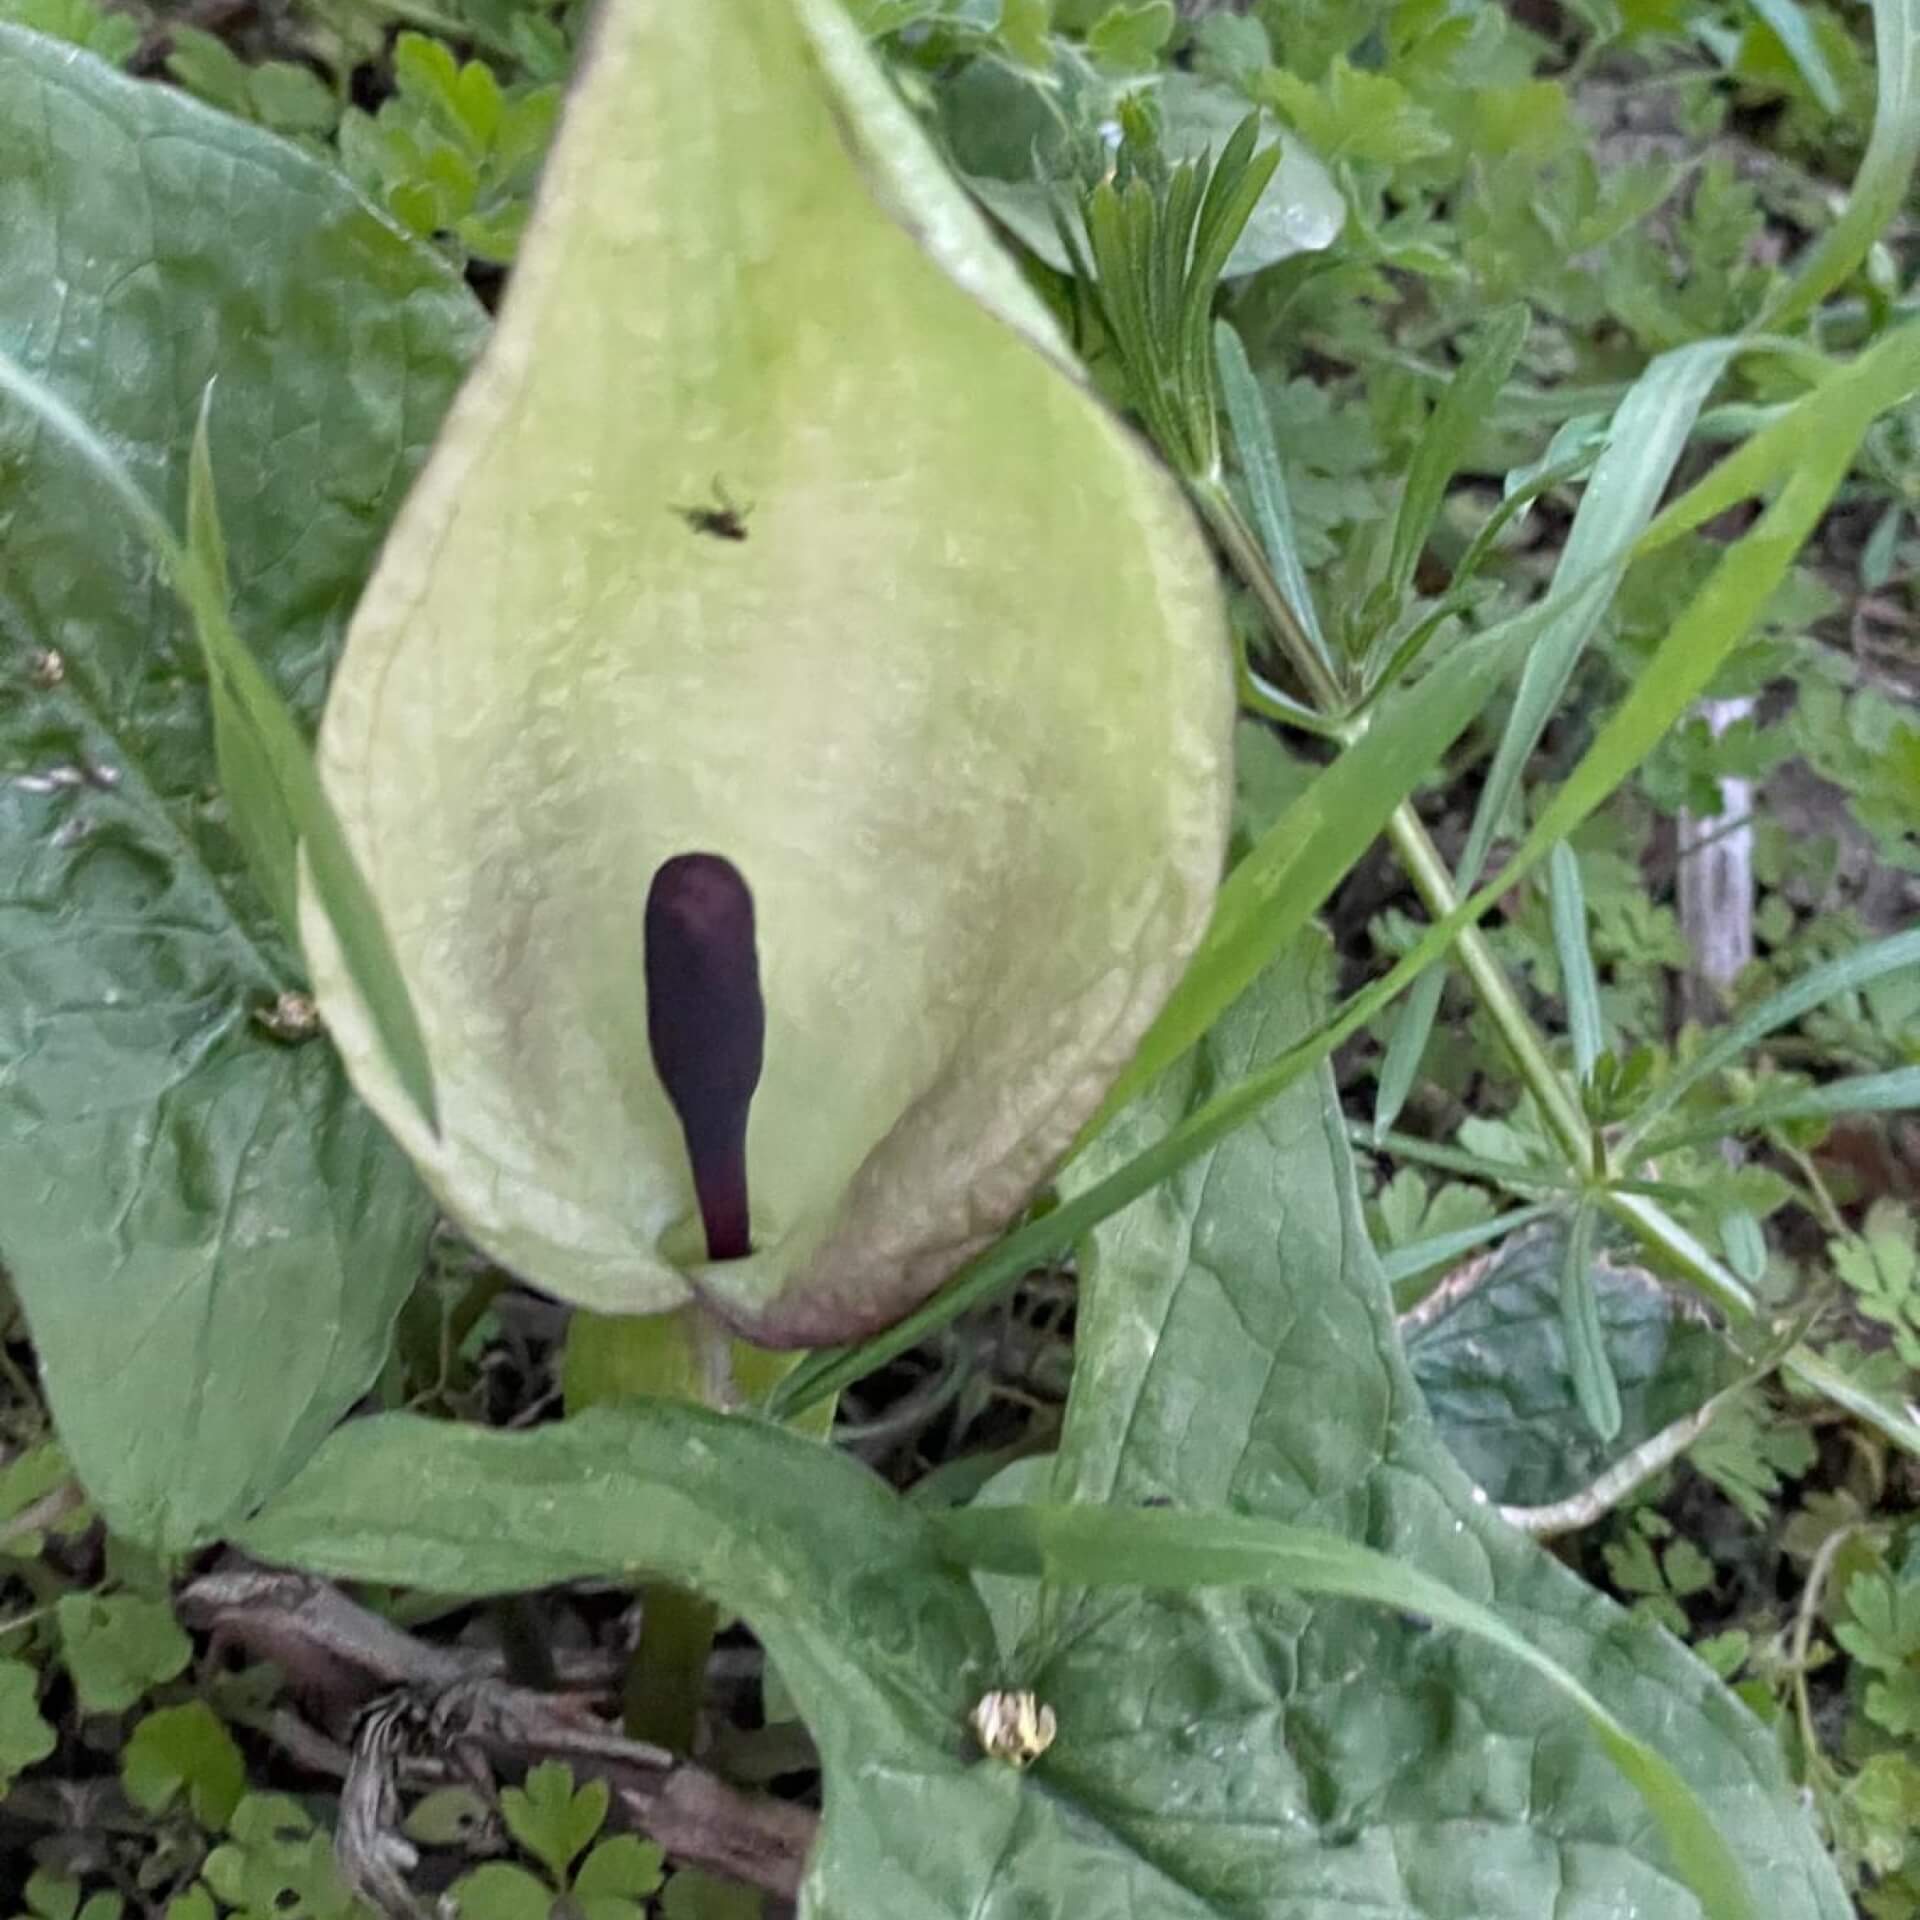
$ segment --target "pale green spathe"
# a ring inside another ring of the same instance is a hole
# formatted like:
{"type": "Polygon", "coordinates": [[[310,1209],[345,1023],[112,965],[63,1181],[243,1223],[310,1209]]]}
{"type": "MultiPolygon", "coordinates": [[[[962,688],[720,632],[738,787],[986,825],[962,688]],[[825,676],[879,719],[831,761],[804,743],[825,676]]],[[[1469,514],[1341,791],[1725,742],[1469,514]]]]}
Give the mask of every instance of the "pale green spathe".
{"type": "Polygon", "coordinates": [[[939,166],[831,0],[613,0],[572,101],[497,332],[405,508],[354,623],[321,733],[323,775],[385,918],[425,1030],[442,1122],[430,1135],[382,1055],[310,894],[303,921],[322,1008],[356,1081],[459,1222],[504,1263],[555,1294],[605,1310],[658,1311],[697,1295],[770,1344],[832,1341],[898,1317],[1016,1212],[1066,1148],[1171,986],[1207,915],[1223,846],[1232,693],[1214,569],[1174,487],[1071,375],[1048,316],[939,166]],[[748,1135],[756,1256],[704,1266],[680,1133],[650,1064],[641,973],[643,903],[655,868],[679,851],[724,853],[754,889],[767,1014],[766,1067],[748,1135]],[[677,508],[714,503],[717,486],[744,511],[744,541],[699,531],[677,508]]]}

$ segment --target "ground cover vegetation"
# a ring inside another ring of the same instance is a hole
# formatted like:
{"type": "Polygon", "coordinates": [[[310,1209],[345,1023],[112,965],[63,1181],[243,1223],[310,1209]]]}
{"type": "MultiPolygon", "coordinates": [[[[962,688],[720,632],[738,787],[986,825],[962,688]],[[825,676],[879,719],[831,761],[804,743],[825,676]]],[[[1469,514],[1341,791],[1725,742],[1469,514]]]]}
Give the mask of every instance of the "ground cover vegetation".
{"type": "Polygon", "coordinates": [[[1920,7],[1912,0],[1256,0],[605,0],[207,0],[182,8],[0,0],[0,1376],[0,1910],[52,1920],[455,1912],[473,1919],[1091,1913],[1487,1920],[1920,1915],[1920,713],[1920,7]]]}

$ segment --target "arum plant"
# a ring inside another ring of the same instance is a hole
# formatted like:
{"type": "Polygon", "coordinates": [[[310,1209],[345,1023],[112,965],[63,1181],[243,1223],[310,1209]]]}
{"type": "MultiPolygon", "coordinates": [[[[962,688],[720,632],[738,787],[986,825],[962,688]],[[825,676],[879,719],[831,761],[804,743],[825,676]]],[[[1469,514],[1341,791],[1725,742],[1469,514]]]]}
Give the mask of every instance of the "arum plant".
{"type": "MultiPolygon", "coordinates": [[[[1212,562],[1176,487],[1083,382],[1047,312],[944,174],[829,0],[736,0],[722,26],[699,9],[624,8],[570,109],[490,350],[458,399],[353,620],[318,742],[322,775],[411,990],[440,1102],[436,1129],[410,1097],[316,894],[302,921],[320,1006],[358,1089],[404,1144],[446,1210],[505,1266],[561,1298],[612,1314],[657,1314],[691,1305],[766,1346],[843,1340],[898,1319],[1021,1212],[1124,1066],[1204,929],[1224,850],[1232,705],[1230,651],[1212,562]],[[723,86],[701,77],[741,51],[723,86]]],[[[1194,190],[1193,224],[1229,238],[1243,217],[1194,190]]]]}

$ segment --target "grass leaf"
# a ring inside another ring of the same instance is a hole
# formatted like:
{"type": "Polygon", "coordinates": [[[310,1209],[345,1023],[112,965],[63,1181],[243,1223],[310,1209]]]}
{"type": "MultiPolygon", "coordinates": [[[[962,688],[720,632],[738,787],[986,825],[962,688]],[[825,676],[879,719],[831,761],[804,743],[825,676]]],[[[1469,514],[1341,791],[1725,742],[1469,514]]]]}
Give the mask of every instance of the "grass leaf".
{"type": "MultiPolygon", "coordinates": [[[[1663,355],[1648,367],[1617,408],[1554,574],[1554,594],[1565,594],[1564,611],[1530,652],[1514,703],[1480,795],[1455,878],[1463,893],[1476,884],[1529,759],[1561,701],[1583,650],[1598,628],[1637,540],[1649,522],[1709,393],[1739,346],[1723,340],[1701,343],[1663,355]]],[[[1445,983],[1444,971],[1437,971],[1416,989],[1394,1026],[1377,1088],[1374,1124],[1378,1132],[1391,1128],[1415,1080],[1445,983]]]]}
{"type": "Polygon", "coordinates": [[[1570,846],[1563,842],[1554,848],[1550,862],[1550,900],[1553,935],[1561,975],[1576,1074],[1582,1084],[1587,1084],[1605,1043],[1604,1026],[1587,926],[1586,906],[1578,862],[1570,846]]]}
{"type": "Polygon", "coordinates": [[[1268,409],[1239,336],[1229,322],[1220,321],[1214,331],[1216,361],[1222,395],[1248,491],[1256,529],[1278,586],[1331,674],[1333,665],[1301,556],[1294,518],[1268,409]]]}
{"type": "Polygon", "coordinates": [[[1920,156],[1920,0],[1875,0],[1876,100],[1873,130],[1843,213],[1799,263],[1793,277],[1761,316],[1762,325],[1781,329],[1802,320],[1855,272],[1902,206],[1920,156]]]}
{"type": "Polygon", "coordinates": [[[1710,1044],[1682,1066],[1646,1100],[1622,1134],[1618,1150],[1623,1159],[1632,1157],[1658,1122],[1700,1084],[1732,1063],[1761,1039],[1823,1003],[1909,967],[1920,967],[1920,927],[1863,946],[1815,967],[1788,986],[1764,1000],[1715,1034],[1710,1044]]]}
{"type": "Polygon", "coordinates": [[[1560,1306],[1570,1374],[1578,1404],[1587,1423],[1601,1440],[1612,1441],[1621,1430],[1622,1408],[1618,1385],[1607,1353],[1594,1285],[1592,1260],[1596,1221],[1594,1206],[1584,1201],[1576,1210],[1563,1249],[1560,1282],[1560,1306]]]}
{"type": "Polygon", "coordinates": [[[1747,1134],[1794,1122],[1873,1112],[1905,1111],[1920,1107],[1920,1066],[1854,1076],[1768,1098],[1750,1099],[1722,1110],[1700,1122],[1663,1131],[1645,1144],[1643,1151],[1652,1158],[1691,1145],[1718,1140],[1732,1134],[1747,1134]]]}
{"type": "Polygon", "coordinates": [[[1530,321],[1527,307],[1515,304],[1494,317],[1474,350],[1443,390],[1422,435],[1407,474],[1394,529],[1384,586],[1388,607],[1397,609],[1412,587],[1416,567],[1441,510],[1447,489],[1476,437],[1483,432],[1526,341],[1530,321]]]}

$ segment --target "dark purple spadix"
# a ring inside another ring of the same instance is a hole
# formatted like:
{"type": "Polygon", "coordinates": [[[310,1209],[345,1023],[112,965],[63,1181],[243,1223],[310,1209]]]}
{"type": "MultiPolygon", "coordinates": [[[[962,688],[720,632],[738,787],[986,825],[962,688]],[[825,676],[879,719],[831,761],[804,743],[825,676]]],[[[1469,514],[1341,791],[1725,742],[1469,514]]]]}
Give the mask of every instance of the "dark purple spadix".
{"type": "Polygon", "coordinates": [[[648,1034],[654,1065],[681,1124],[711,1260],[741,1259],[752,1251],[746,1164],[746,1136],[750,1105],[762,1071],[765,1017],[759,980],[752,895],[737,867],[717,854],[691,853],[669,858],[656,872],[649,891],[644,926],[648,1034]]]}

